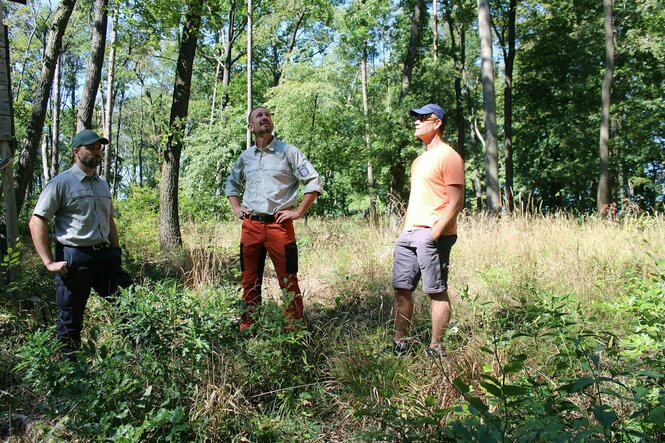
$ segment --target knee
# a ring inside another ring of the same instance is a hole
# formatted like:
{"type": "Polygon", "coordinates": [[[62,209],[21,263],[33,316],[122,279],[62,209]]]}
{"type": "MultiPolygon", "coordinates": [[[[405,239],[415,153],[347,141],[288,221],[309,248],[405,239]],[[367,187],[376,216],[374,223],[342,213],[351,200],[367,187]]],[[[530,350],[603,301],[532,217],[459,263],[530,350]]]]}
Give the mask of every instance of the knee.
{"type": "Polygon", "coordinates": [[[403,289],[395,289],[395,301],[398,303],[407,303],[412,302],[413,298],[412,295],[412,291],[407,290],[403,289]]]}
{"type": "Polygon", "coordinates": [[[438,293],[428,294],[431,300],[437,301],[448,302],[449,302],[449,298],[447,290],[438,293]]]}

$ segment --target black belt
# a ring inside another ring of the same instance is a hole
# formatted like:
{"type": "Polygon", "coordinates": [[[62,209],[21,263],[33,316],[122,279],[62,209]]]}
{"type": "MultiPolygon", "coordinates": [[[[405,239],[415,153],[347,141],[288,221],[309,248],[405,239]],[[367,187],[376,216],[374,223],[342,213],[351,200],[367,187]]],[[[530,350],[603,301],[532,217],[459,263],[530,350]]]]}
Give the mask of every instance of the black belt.
{"type": "Polygon", "coordinates": [[[89,250],[98,251],[107,249],[111,247],[109,243],[100,243],[98,244],[86,246],[76,246],[64,245],[62,246],[69,247],[70,247],[82,250],[89,250]]]}
{"type": "Polygon", "coordinates": [[[252,221],[257,221],[261,223],[274,223],[276,219],[274,215],[272,214],[249,214],[244,217],[252,221]]]}

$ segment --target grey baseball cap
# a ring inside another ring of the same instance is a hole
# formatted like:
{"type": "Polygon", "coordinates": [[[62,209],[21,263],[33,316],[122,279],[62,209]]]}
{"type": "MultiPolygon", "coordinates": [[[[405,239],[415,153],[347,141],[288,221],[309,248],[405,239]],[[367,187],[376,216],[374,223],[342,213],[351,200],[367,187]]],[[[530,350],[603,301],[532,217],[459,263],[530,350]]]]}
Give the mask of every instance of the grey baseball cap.
{"type": "Polygon", "coordinates": [[[75,135],[72,140],[72,149],[79,148],[77,147],[92,145],[98,141],[102,144],[105,145],[109,143],[108,139],[100,136],[92,130],[88,129],[84,129],[75,135]]]}

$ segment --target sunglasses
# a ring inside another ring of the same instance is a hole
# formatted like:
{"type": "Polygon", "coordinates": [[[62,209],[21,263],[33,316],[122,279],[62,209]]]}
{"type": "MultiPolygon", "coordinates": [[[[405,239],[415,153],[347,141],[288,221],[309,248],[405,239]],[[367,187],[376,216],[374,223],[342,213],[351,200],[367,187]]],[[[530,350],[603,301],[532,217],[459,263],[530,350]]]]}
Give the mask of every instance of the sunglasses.
{"type": "MultiPolygon", "coordinates": [[[[425,114],[423,115],[418,115],[416,118],[416,120],[423,122],[424,121],[429,121],[431,116],[434,114],[425,114]]],[[[435,116],[436,120],[437,119],[439,118],[435,116]]]]}

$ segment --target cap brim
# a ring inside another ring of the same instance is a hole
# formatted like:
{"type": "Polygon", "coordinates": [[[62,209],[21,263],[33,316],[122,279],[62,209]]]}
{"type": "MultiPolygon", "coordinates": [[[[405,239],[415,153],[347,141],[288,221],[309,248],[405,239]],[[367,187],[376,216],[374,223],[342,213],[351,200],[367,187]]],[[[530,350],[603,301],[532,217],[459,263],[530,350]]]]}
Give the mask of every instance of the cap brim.
{"type": "Polygon", "coordinates": [[[434,112],[425,108],[415,108],[417,109],[412,109],[410,110],[410,114],[414,116],[418,115],[422,115],[431,114],[434,112]]]}
{"type": "Polygon", "coordinates": [[[81,147],[84,146],[91,145],[97,142],[99,142],[103,145],[107,145],[109,144],[109,140],[108,139],[103,137],[98,138],[91,141],[87,141],[82,143],[80,143],[72,147],[72,149],[76,149],[81,147]]]}

